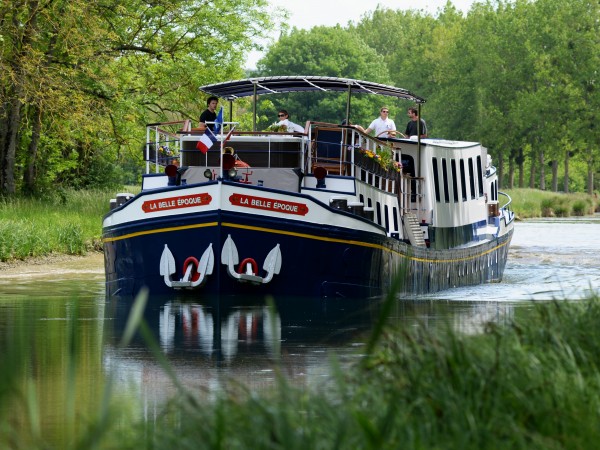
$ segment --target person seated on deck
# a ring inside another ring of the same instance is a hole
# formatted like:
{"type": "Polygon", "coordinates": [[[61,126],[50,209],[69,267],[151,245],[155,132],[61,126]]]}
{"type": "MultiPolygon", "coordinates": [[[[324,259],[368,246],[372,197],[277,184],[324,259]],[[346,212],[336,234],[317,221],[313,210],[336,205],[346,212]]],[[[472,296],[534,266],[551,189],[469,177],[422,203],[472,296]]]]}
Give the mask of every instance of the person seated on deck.
{"type": "Polygon", "coordinates": [[[246,168],[250,167],[250,165],[240,159],[238,155],[237,155],[232,147],[226,147],[223,149],[224,161],[229,158],[232,157],[234,162],[233,165],[236,168],[246,168]],[[230,157],[225,155],[231,155],[230,157]]]}
{"type": "Polygon", "coordinates": [[[396,129],[395,122],[389,118],[389,108],[384,106],[380,110],[380,117],[372,121],[368,128],[365,130],[361,127],[357,125],[357,129],[364,132],[365,134],[369,134],[374,131],[375,133],[375,137],[379,137],[390,138],[395,137],[396,133],[396,129]]]}
{"type": "Polygon", "coordinates": [[[292,132],[303,133],[305,132],[304,128],[297,124],[289,120],[289,113],[285,110],[281,109],[278,113],[279,122],[274,125],[279,127],[283,126],[287,127],[287,131],[291,133],[292,132]]]}
{"type": "Polygon", "coordinates": [[[424,119],[420,119],[418,113],[418,109],[414,107],[409,107],[407,113],[410,119],[406,126],[406,129],[404,134],[406,138],[411,138],[416,139],[419,135],[419,131],[418,129],[419,125],[418,121],[420,120],[420,137],[423,138],[427,137],[427,128],[424,119]]]}

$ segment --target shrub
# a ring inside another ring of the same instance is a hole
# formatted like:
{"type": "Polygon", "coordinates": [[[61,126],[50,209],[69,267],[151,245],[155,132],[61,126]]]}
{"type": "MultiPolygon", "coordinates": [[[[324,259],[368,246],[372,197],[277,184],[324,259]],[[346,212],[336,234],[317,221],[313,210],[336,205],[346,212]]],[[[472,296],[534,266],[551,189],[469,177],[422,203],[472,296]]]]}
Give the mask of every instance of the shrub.
{"type": "Polygon", "coordinates": [[[573,203],[572,207],[572,211],[575,216],[583,216],[587,214],[589,207],[589,205],[583,200],[578,200],[573,203]]]}

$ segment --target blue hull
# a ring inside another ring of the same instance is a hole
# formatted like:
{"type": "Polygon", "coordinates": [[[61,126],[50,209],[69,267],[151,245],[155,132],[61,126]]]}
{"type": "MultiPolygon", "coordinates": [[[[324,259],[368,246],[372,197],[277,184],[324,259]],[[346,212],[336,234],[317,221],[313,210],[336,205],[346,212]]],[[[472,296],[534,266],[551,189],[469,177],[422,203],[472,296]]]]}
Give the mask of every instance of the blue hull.
{"type": "Polygon", "coordinates": [[[175,222],[150,221],[105,232],[105,238],[125,237],[104,243],[107,290],[107,295],[132,296],[144,286],[150,290],[151,295],[169,295],[174,290],[167,286],[159,272],[159,262],[166,243],[174,255],[178,271],[172,278],[183,277],[183,263],[190,255],[198,259],[210,243],[215,250],[215,268],[204,286],[189,293],[192,297],[219,295],[292,295],[316,297],[368,297],[381,295],[389,283],[391,271],[389,266],[383,264],[386,239],[353,230],[341,230],[328,226],[294,222],[270,221],[263,217],[216,212],[210,214],[181,216],[175,222]],[[256,285],[238,282],[228,275],[226,266],[221,263],[220,251],[229,235],[235,241],[241,259],[252,258],[260,267],[270,249],[279,244],[283,261],[281,272],[268,284],[256,285]]]}
{"type": "Polygon", "coordinates": [[[394,238],[358,230],[295,220],[282,220],[259,215],[232,213],[220,209],[204,213],[181,215],[136,221],[104,230],[104,243],[107,295],[132,297],[143,287],[148,288],[152,296],[169,296],[176,292],[197,299],[219,296],[259,295],[352,298],[378,297],[386,293],[395,274],[403,277],[402,294],[422,294],[459,286],[500,281],[506,262],[512,231],[497,239],[464,249],[436,250],[414,247],[394,238]],[[281,271],[267,284],[242,283],[230,276],[221,260],[221,252],[229,235],[236,244],[240,260],[252,258],[260,271],[270,249],[279,245],[282,257],[281,271]],[[211,243],[214,250],[214,269],[204,285],[193,290],[184,289],[176,290],[168,286],[160,272],[161,256],[166,245],[173,254],[177,271],[172,278],[179,279],[184,275],[183,262],[190,257],[198,259],[211,243]]]}

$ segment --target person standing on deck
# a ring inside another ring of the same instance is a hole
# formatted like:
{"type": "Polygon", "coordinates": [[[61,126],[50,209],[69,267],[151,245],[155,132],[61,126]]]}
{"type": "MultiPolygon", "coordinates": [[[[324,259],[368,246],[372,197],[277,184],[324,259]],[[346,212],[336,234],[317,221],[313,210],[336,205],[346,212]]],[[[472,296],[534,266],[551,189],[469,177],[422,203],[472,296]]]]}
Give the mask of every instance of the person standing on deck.
{"type": "Polygon", "coordinates": [[[405,135],[407,138],[416,137],[420,135],[421,138],[427,137],[427,128],[424,119],[420,119],[418,114],[418,109],[414,107],[410,107],[407,113],[410,119],[406,126],[405,135]],[[419,119],[420,121],[420,130],[418,130],[419,124],[419,119]]]}
{"type": "Polygon", "coordinates": [[[204,124],[214,132],[214,123],[206,124],[206,122],[215,122],[217,117],[216,109],[218,105],[218,98],[213,96],[212,96],[207,99],[207,108],[200,116],[199,122],[204,124]]]}
{"type": "MultiPolygon", "coordinates": [[[[384,106],[380,110],[380,117],[372,121],[368,128],[363,132],[366,134],[370,134],[373,130],[375,133],[375,137],[394,137],[396,133],[396,129],[395,122],[389,118],[389,108],[384,106]]],[[[357,126],[358,129],[362,131],[362,127],[357,126]]]]}

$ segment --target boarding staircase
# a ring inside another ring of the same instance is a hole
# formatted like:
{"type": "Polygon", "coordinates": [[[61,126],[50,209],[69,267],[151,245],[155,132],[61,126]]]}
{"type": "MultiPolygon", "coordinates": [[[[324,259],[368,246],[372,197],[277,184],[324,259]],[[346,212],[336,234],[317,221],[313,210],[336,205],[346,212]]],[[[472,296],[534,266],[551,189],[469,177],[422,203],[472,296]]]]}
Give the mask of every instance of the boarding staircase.
{"type": "Polygon", "coordinates": [[[403,218],[405,233],[409,240],[411,245],[419,247],[426,247],[423,232],[416,216],[414,213],[405,213],[403,218]]]}

